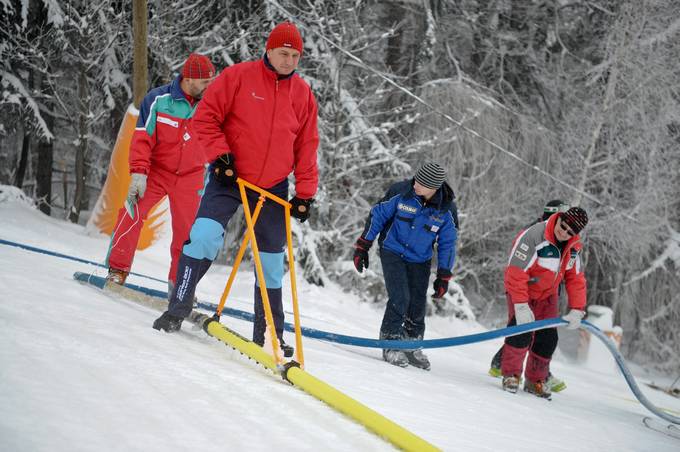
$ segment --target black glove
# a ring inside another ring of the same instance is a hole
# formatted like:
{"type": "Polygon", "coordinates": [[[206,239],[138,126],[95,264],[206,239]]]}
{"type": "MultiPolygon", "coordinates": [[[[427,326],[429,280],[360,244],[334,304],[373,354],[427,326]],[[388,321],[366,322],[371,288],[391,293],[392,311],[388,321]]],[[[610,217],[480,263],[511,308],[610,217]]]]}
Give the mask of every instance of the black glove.
{"type": "Polygon", "coordinates": [[[217,158],[212,165],[212,169],[215,180],[224,186],[230,186],[234,184],[237,178],[236,171],[234,164],[234,156],[230,153],[225,153],[217,158]]]}
{"type": "Polygon", "coordinates": [[[301,199],[296,196],[290,200],[291,206],[291,216],[298,219],[302,224],[309,218],[311,205],[314,201],[314,199],[301,199]]]}
{"type": "Polygon", "coordinates": [[[450,270],[442,269],[438,269],[436,278],[433,284],[434,291],[433,298],[439,299],[443,297],[447,293],[448,289],[448,285],[451,278],[452,274],[450,270]]]}
{"type": "Polygon", "coordinates": [[[368,252],[372,245],[372,241],[367,240],[362,237],[359,237],[354,246],[355,249],[353,257],[353,262],[356,269],[359,273],[362,273],[363,269],[369,267],[369,259],[368,252]]]}

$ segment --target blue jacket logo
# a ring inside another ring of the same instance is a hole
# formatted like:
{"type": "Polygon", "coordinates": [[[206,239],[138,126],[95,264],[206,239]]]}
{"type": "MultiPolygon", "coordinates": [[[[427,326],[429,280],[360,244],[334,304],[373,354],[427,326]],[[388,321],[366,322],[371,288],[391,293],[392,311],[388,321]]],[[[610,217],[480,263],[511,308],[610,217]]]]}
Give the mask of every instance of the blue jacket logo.
{"type": "Polygon", "coordinates": [[[415,214],[417,212],[417,208],[412,206],[407,205],[399,202],[398,207],[399,210],[415,214]]]}

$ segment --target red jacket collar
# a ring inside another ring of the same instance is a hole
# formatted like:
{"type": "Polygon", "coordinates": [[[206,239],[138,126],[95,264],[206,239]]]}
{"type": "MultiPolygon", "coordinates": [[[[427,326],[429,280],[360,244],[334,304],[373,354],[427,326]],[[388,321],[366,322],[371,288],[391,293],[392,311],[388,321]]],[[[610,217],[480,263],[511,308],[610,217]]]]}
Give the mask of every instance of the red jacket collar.
{"type": "MultiPolygon", "coordinates": [[[[555,213],[548,218],[544,234],[545,239],[551,243],[556,245],[558,241],[555,236],[554,231],[556,224],[557,220],[561,213],[555,213]]],[[[567,242],[564,248],[566,250],[574,246],[578,242],[580,241],[580,237],[577,233],[576,235],[571,237],[567,242]]]]}

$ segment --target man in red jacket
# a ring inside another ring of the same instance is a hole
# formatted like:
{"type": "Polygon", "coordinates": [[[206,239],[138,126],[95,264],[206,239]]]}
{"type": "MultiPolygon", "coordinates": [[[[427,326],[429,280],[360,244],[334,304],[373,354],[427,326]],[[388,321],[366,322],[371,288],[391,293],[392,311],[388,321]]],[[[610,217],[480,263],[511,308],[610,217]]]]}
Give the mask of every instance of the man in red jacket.
{"type": "Polygon", "coordinates": [[[194,114],[198,102],[215,75],[215,69],[208,57],[193,52],[185,62],[181,75],[168,84],[153,89],[144,97],[130,147],[129,159],[131,178],[125,207],[120,209],[117,222],[112,237],[107,260],[109,268],[108,280],[117,284],[124,284],[132,264],[142,226],[151,208],[165,196],[169,197],[173,236],[171,246],[171,264],[168,278],[169,287],[173,287],[181,246],[187,238],[200,201],[200,193],[204,184],[206,158],[190,128],[189,120],[194,114]]]}
{"type": "MultiPolygon", "coordinates": [[[[184,246],[177,274],[177,286],[171,297],[168,311],[154,322],[154,328],[168,332],[179,330],[183,319],[190,313],[196,285],[208,269],[222,245],[225,227],[241,202],[238,187],[235,183],[237,176],[284,199],[288,198],[288,175],[295,174],[295,196],[291,201],[291,215],[304,222],[309,216],[310,208],[318,183],[317,157],[318,137],[316,100],[308,84],[295,73],[303,50],[302,38],[295,25],[285,22],[276,26],[268,37],[265,54],[261,60],[240,63],[225,69],[207,91],[193,120],[194,127],[210,161],[210,177],[188,240],[184,246]]],[[[273,202],[265,202],[255,228],[266,285],[278,336],[282,338],[284,319],[281,297],[282,280],[284,271],[285,221],[283,207],[273,202]]],[[[259,287],[256,279],[253,341],[262,345],[266,327],[259,287]]],[[[249,203],[253,208],[257,201],[257,194],[249,192],[249,203]]]]}
{"type": "MultiPolygon", "coordinates": [[[[553,214],[547,221],[538,223],[521,232],[514,242],[505,272],[505,284],[509,321],[508,326],[517,325],[558,316],[558,287],[564,279],[570,311],[563,319],[569,322],[567,328],[578,328],[583,317],[586,303],[586,282],[580,260],[581,243],[578,233],[586,226],[588,219],[586,211],[579,207],[572,207],[565,212],[553,214]]],[[[526,333],[506,338],[502,356],[501,369],[503,376],[503,389],[513,393],[518,390],[527,350],[529,354],[524,372],[525,378],[524,390],[540,397],[550,398],[551,392],[547,382],[550,362],[558,340],[556,328],[547,328],[531,333],[526,333]]]]}

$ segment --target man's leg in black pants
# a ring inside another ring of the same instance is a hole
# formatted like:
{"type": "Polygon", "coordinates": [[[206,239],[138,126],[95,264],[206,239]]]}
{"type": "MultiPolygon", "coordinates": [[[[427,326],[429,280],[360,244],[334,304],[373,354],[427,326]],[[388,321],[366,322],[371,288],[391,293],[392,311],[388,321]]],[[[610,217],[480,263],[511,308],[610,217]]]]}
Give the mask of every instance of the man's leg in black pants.
{"type": "MultiPolygon", "coordinates": [[[[429,285],[430,269],[431,261],[421,263],[407,263],[408,282],[410,291],[410,299],[404,326],[405,336],[410,339],[415,340],[422,340],[424,336],[427,290],[429,285]]],[[[430,363],[422,348],[416,348],[405,352],[406,357],[411,365],[427,370],[430,370],[430,363]]]]}
{"type": "Polygon", "coordinates": [[[207,271],[223,244],[225,227],[241,202],[237,186],[226,187],[210,178],[200,204],[197,216],[192,226],[188,239],[185,243],[179,260],[175,287],[170,298],[168,309],[154,324],[155,329],[164,330],[168,332],[178,330],[183,319],[189,315],[192,309],[195,290],[198,283],[207,271]]]}
{"type": "MultiPolygon", "coordinates": [[[[384,249],[380,249],[380,256],[388,299],[380,331],[380,339],[395,340],[402,340],[404,335],[403,327],[409,303],[410,295],[408,280],[407,264],[398,255],[384,249]]],[[[408,361],[403,351],[394,349],[383,349],[383,358],[391,364],[403,367],[408,366],[408,361]]]]}

